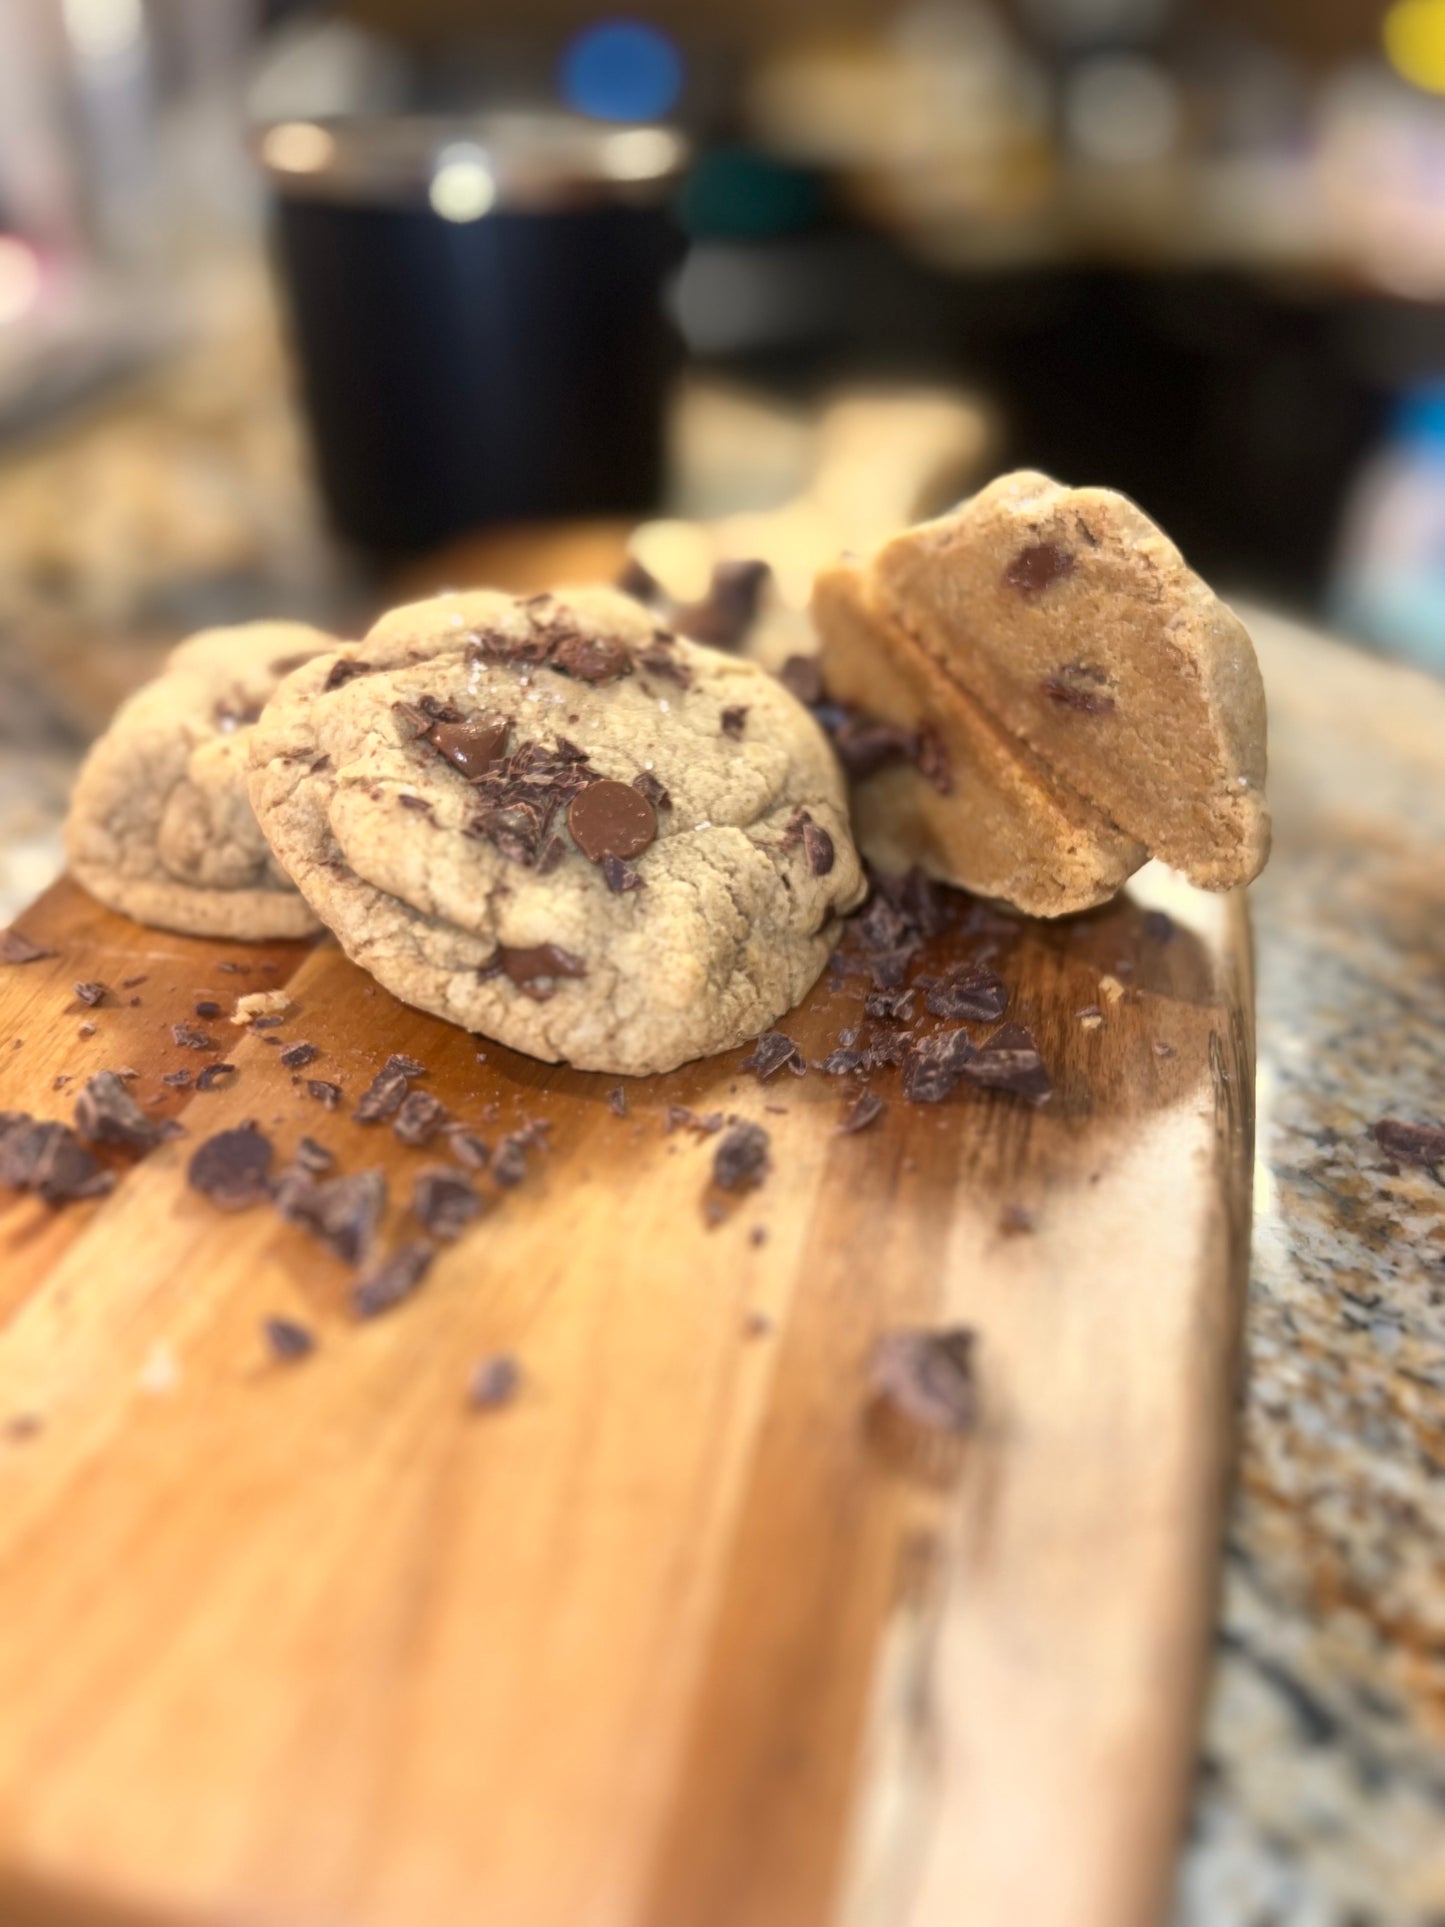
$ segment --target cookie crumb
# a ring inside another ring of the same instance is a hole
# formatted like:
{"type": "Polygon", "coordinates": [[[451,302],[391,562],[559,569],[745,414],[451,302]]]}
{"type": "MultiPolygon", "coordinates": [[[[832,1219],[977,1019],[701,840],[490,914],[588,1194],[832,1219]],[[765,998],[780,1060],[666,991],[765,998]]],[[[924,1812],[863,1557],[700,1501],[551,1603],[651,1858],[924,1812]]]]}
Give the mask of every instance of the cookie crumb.
{"type": "Polygon", "coordinates": [[[286,992],[279,990],[246,993],[235,1000],[230,1022],[237,1027],[253,1025],[257,1019],[270,1018],[284,1019],[294,1008],[293,1002],[286,992]]]}

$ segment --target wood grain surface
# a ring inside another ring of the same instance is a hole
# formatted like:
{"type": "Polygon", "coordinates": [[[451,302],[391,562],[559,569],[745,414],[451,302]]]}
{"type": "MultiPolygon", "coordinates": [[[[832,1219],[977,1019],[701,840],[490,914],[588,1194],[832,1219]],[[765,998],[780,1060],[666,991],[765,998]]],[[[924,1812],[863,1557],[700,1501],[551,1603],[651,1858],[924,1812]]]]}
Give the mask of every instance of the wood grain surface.
{"type": "MultiPolygon", "coordinates": [[[[83,1075],[131,1066],[139,1102],[186,1132],[122,1171],[111,1197],[57,1211],[0,1193],[0,1915],[4,1922],[276,1927],[958,1927],[1132,1927],[1159,1918],[1185,1801],[1212,1597],[1248,1219],[1252,1085],[1251,990],[1243,903],[1176,896],[1172,939],[1146,918],[1139,895],[1060,928],[959,917],[921,966],[990,954],[1054,1077],[1048,1105],[965,1089],[937,1107],[902,1103],[893,1070],[873,1075],[887,1109],[866,1133],[838,1132],[853,1081],[812,1072],[759,1085],[731,1055],[627,1086],[628,1115],[609,1108],[614,1079],[531,1062],[402,1006],[324,944],[220,947],[138,929],[61,883],[20,924],[58,956],[0,972],[0,1106],[65,1117],[83,1075]],[[412,1302],[363,1325],[349,1311],[347,1268],[265,1205],[228,1217],[184,1185],[187,1158],[210,1132],[256,1117],[285,1156],[310,1132],[349,1170],[382,1167],[392,1189],[386,1239],[410,1235],[405,1204],[421,1153],[349,1110],[390,1051],[423,1061],[426,1087],[489,1140],[544,1117],[552,1145],[452,1248],[412,1302]],[[885,1448],[868,1411],[866,1359],[879,1333],[902,1320],[974,1324],[984,1416],[956,1477],[941,1480],[885,1448]],[[286,984],[296,1011],[276,1036],[315,1042],[347,1105],[325,1113],[261,1037],[216,1024],[237,1077],[209,1094],[169,1090],[161,1074],[206,1061],[170,1036],[197,1000],[286,984]],[[772,1133],[773,1174],[709,1223],[711,1141],[664,1125],[670,1104],[753,1117],[772,1133]],[[468,1373],[492,1351],[516,1354],[523,1386],[504,1411],[468,1409],[468,1373]],[[260,1326],[278,1313],[314,1327],[318,1350],[290,1366],[271,1360],[260,1326]],[[116,987],[93,1013],[72,997],[80,978],[116,987]]],[[[862,979],[827,976],[785,1027],[814,1061],[861,1015],[862,979]]]]}

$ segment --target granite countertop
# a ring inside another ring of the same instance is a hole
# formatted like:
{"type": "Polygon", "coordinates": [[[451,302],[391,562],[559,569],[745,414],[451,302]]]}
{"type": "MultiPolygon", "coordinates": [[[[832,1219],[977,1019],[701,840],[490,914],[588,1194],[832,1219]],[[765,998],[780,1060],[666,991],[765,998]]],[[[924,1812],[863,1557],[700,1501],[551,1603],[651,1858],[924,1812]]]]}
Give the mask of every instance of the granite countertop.
{"type": "MultiPolygon", "coordinates": [[[[1174,1927],[1440,1927],[1445,1923],[1445,1187],[1430,1170],[1391,1164],[1372,1136],[1381,1117],[1445,1123],[1445,686],[1264,614],[1251,614],[1269,688],[1275,855],[1252,894],[1258,959],[1259,1121],[1253,1275],[1246,1331],[1238,1488],[1230,1524],[1216,1672],[1203,1740],[1194,1826],[1183,1859],[1174,1927]]],[[[236,339],[218,341],[175,376],[0,466],[0,923],[58,870],[65,791],[84,742],[122,691],[149,673],[169,643],[201,623],[279,612],[344,624],[365,593],[325,543],[308,487],[271,332],[251,314],[236,339]],[[120,485],[133,491],[123,514],[109,498],[120,485]]]]}

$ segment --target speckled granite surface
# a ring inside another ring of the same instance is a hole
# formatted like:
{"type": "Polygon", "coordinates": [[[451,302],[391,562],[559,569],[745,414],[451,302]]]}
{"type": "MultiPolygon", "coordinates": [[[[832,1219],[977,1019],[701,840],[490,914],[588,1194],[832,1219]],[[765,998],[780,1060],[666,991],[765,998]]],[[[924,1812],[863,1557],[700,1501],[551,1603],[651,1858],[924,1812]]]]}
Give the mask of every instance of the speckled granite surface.
{"type": "Polygon", "coordinates": [[[1391,1167],[1371,1135],[1381,1116],[1445,1124],[1445,687],[1270,620],[1254,620],[1271,704],[1270,785],[1276,816],[1276,853],[1253,895],[1258,965],[1259,1119],[1253,1273],[1247,1324],[1239,1485],[1230,1526],[1218,1660],[1204,1739],[1195,1823],[1183,1866],[1175,1927],[1349,1927],[1445,1922],[1445,1184],[1422,1168],[1391,1167]]]}

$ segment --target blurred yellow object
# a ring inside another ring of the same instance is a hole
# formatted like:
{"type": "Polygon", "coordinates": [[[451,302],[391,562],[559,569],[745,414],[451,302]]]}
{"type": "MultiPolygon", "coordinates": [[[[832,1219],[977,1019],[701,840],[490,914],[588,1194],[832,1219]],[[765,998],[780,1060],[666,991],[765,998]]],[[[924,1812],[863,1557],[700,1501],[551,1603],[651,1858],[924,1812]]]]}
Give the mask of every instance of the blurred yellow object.
{"type": "Polygon", "coordinates": [[[1386,14],[1383,24],[1384,49],[1391,65],[1407,81],[1430,92],[1445,93],[1445,0],[1397,0],[1386,14]]]}

